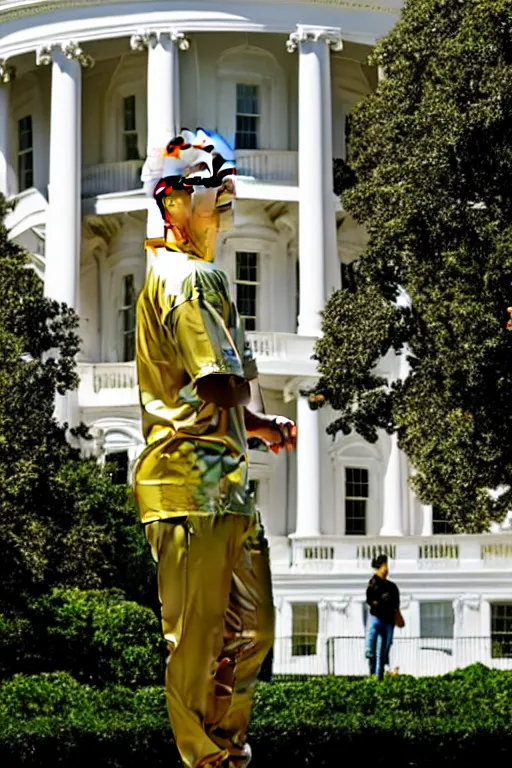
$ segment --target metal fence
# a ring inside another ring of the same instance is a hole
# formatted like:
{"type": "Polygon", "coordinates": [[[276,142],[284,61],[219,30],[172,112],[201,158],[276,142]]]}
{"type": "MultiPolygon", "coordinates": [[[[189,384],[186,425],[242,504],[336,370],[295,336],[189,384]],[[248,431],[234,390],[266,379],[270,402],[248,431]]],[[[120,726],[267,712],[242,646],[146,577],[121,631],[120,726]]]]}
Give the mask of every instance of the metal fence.
{"type": "MultiPolygon", "coordinates": [[[[512,635],[506,638],[484,637],[433,638],[395,637],[391,650],[388,670],[393,674],[404,674],[416,676],[433,676],[445,674],[478,662],[495,669],[512,670],[512,635]]],[[[295,677],[331,675],[360,677],[368,675],[368,663],[365,656],[365,640],[364,636],[323,638],[312,636],[298,637],[275,639],[273,655],[273,677],[295,677]]]]}

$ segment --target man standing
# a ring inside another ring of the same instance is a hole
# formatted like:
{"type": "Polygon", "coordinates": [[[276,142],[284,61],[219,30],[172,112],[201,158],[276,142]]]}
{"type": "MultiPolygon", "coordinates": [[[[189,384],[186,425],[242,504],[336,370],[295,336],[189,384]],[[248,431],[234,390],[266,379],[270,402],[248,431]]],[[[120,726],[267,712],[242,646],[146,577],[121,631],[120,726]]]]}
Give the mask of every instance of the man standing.
{"type": "Polygon", "coordinates": [[[234,195],[234,154],[221,138],[198,129],[196,134],[186,131],[167,144],[161,169],[152,157],[144,180],[153,193],[164,220],[164,238],[145,242],[147,251],[153,262],[137,304],[137,364],[144,434],[147,445],[136,466],[134,480],[137,503],[158,570],[158,582],[164,635],[169,649],[166,677],[166,692],[170,719],[178,749],[186,768],[204,766],[242,768],[251,760],[246,737],[254,690],[260,668],[273,643],[273,604],[267,544],[248,489],[248,437],[255,437],[277,452],[281,448],[291,450],[295,444],[295,424],[286,419],[264,415],[255,364],[244,335],[226,274],[212,265],[217,234],[234,195]],[[155,186],[154,173],[161,175],[155,186]]]}
{"type": "Polygon", "coordinates": [[[389,655],[393,639],[395,626],[404,626],[400,611],[400,594],[397,585],[388,579],[388,557],[382,553],[371,562],[375,572],[369,582],[366,593],[366,599],[370,609],[370,615],[367,626],[366,641],[366,656],[369,662],[370,675],[377,675],[379,679],[383,679],[385,666],[389,664],[389,655]]]}

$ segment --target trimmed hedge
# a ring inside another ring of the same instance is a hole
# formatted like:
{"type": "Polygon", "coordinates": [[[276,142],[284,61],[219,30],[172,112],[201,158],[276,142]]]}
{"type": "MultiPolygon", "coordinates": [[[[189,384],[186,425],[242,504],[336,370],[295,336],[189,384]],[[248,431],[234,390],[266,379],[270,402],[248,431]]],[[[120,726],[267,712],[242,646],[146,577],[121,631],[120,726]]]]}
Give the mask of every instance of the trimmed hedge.
{"type": "Polygon", "coordinates": [[[116,589],[104,590],[55,589],[51,593],[36,600],[29,606],[27,616],[22,618],[8,618],[0,615],[0,679],[12,677],[15,673],[33,674],[63,671],[71,673],[77,680],[97,686],[117,683],[126,686],[158,685],[163,678],[166,652],[159,621],[151,609],[126,600],[122,592],[116,589]]]}
{"type": "MultiPolygon", "coordinates": [[[[476,666],[442,678],[418,679],[407,677],[388,678],[381,683],[371,678],[353,682],[340,678],[322,678],[303,683],[262,684],[258,689],[250,736],[254,754],[253,767],[280,768],[284,765],[324,767],[341,763],[366,768],[381,766],[458,766],[484,760],[486,764],[506,760],[512,748],[512,674],[476,666]]],[[[94,764],[95,768],[115,768],[137,764],[138,768],[177,768],[181,764],[173,747],[162,688],[153,687],[136,690],[113,685],[100,690],[79,683],[66,673],[30,677],[17,676],[0,687],[0,764],[15,768],[40,768],[57,765],[66,768],[94,764]]]]}

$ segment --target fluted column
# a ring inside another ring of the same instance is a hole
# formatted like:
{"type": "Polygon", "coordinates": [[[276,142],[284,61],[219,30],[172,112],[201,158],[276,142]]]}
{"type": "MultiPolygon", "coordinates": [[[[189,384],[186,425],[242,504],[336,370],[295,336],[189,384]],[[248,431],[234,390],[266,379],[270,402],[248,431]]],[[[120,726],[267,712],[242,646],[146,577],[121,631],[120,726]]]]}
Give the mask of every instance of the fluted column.
{"type": "Polygon", "coordinates": [[[297,508],[295,536],[315,538],[321,534],[320,518],[321,485],[320,474],[320,435],[319,414],[317,410],[311,410],[308,399],[298,394],[297,401],[297,432],[298,432],[296,453],[297,469],[297,508]]]}
{"type": "Polygon", "coordinates": [[[314,27],[298,26],[297,31],[291,34],[287,44],[288,52],[299,50],[299,141],[298,156],[299,178],[299,248],[300,306],[298,333],[311,336],[319,335],[321,331],[321,312],[325,303],[327,266],[333,255],[333,249],[336,245],[332,182],[332,118],[330,72],[330,49],[341,50],[341,30],[314,27]]]}
{"type": "Polygon", "coordinates": [[[10,178],[11,174],[10,163],[9,118],[10,90],[10,84],[15,76],[15,68],[9,65],[2,59],[0,59],[0,192],[6,196],[10,195],[10,178]]]}
{"type": "Polygon", "coordinates": [[[403,536],[402,484],[401,457],[396,434],[391,435],[391,447],[390,454],[384,480],[384,497],[383,524],[380,533],[381,536],[403,536]]]}
{"type": "Polygon", "coordinates": [[[422,528],[421,535],[424,537],[429,537],[433,535],[433,509],[431,505],[427,505],[421,504],[422,518],[422,528]]]}
{"type": "MultiPolygon", "coordinates": [[[[141,31],[131,37],[131,46],[133,50],[141,51],[147,48],[148,52],[147,71],[147,155],[151,156],[159,149],[166,145],[169,140],[178,134],[181,128],[179,81],[179,50],[187,50],[191,45],[183,33],[175,31],[160,33],[149,31],[141,31]]],[[[160,237],[163,230],[161,216],[155,203],[148,208],[147,237],[160,237]]]]}
{"type": "MultiPolygon", "coordinates": [[[[39,65],[52,65],[52,70],[48,207],[46,231],[45,266],[44,290],[47,297],[64,303],[78,311],[79,287],[81,212],[81,137],[82,130],[81,87],[81,67],[91,67],[94,63],[93,59],[85,54],[76,42],[43,45],[37,52],[36,60],[39,65]]],[[[56,413],[58,420],[75,426],[79,421],[77,392],[63,396],[57,396],[56,413]]]]}

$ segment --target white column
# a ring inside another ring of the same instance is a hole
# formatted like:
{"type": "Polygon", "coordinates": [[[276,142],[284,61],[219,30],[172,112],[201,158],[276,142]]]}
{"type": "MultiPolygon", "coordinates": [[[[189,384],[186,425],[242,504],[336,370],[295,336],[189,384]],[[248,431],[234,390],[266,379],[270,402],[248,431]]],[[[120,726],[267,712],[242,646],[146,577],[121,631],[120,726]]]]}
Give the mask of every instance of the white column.
{"type": "Polygon", "coordinates": [[[319,420],[318,411],[310,409],[308,399],[299,395],[297,399],[297,446],[296,450],[297,470],[297,505],[296,528],[295,536],[314,538],[320,536],[320,449],[319,420]]]}
{"type": "Polygon", "coordinates": [[[383,525],[380,532],[380,536],[403,536],[402,484],[401,457],[396,434],[391,435],[391,447],[390,454],[384,480],[384,494],[383,525]]]}
{"type": "MultiPolygon", "coordinates": [[[[157,149],[161,149],[168,141],[179,133],[181,129],[179,83],[179,50],[187,50],[190,44],[182,32],[163,33],[141,32],[131,37],[131,48],[139,51],[147,47],[148,52],[147,71],[147,155],[151,156],[157,149]]],[[[148,211],[147,238],[162,237],[163,229],[162,219],[155,202],[151,201],[148,211]]]]}
{"type": "Polygon", "coordinates": [[[422,512],[422,528],[421,535],[424,537],[429,537],[433,535],[433,509],[431,505],[424,505],[422,503],[420,507],[422,512]]]}
{"type": "Polygon", "coordinates": [[[6,196],[10,195],[10,179],[11,171],[10,167],[9,114],[10,90],[10,82],[15,76],[15,69],[7,65],[5,61],[0,58],[0,192],[6,196]]]}
{"type": "MultiPolygon", "coordinates": [[[[52,72],[48,209],[46,228],[45,267],[44,290],[47,297],[63,303],[78,311],[79,285],[81,214],[81,136],[82,130],[81,107],[81,66],[92,66],[93,60],[84,54],[76,42],[45,46],[38,50],[36,59],[38,64],[52,64],[52,72]]],[[[79,420],[77,391],[57,397],[56,414],[59,421],[67,421],[72,428],[79,420]]]]}
{"type": "MultiPolygon", "coordinates": [[[[323,90],[324,98],[323,111],[324,117],[323,121],[324,133],[324,221],[325,243],[325,297],[327,301],[332,293],[341,287],[341,271],[340,262],[338,255],[336,217],[336,204],[333,186],[333,152],[332,87],[330,56],[328,55],[325,60],[323,70],[323,90]]],[[[341,36],[338,40],[332,40],[330,49],[334,52],[342,49],[341,36]]]]}
{"type": "Polygon", "coordinates": [[[341,48],[341,34],[339,30],[327,30],[323,28],[298,26],[297,31],[291,34],[287,44],[288,51],[292,52],[299,48],[299,140],[298,157],[299,179],[299,247],[300,309],[298,327],[298,334],[314,336],[321,333],[321,312],[325,304],[326,290],[326,266],[335,243],[332,232],[334,209],[332,203],[332,187],[328,203],[327,187],[332,186],[332,119],[330,73],[330,47],[341,48]]]}

